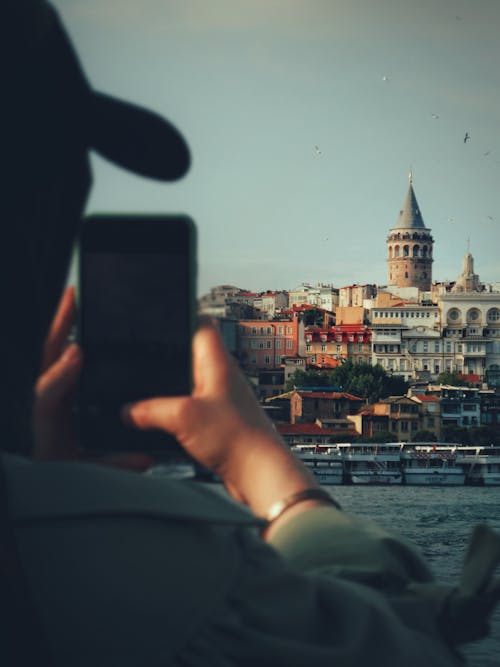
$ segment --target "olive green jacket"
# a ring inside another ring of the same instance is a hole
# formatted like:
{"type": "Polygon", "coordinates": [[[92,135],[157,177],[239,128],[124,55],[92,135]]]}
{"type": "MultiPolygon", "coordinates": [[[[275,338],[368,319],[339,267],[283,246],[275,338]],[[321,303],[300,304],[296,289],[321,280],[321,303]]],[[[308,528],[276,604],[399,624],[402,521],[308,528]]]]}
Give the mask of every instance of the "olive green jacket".
{"type": "Polygon", "coordinates": [[[473,636],[480,635],[496,594],[490,575],[500,556],[499,536],[484,528],[473,550],[477,561],[458,589],[439,587],[415,549],[374,525],[329,507],[313,509],[291,519],[276,535],[270,547],[259,538],[260,520],[202,484],[137,475],[88,464],[38,463],[4,455],[10,510],[23,569],[47,638],[53,664],[66,667],[189,666],[334,666],[363,665],[447,667],[461,663],[452,648],[467,627],[473,636]]]}

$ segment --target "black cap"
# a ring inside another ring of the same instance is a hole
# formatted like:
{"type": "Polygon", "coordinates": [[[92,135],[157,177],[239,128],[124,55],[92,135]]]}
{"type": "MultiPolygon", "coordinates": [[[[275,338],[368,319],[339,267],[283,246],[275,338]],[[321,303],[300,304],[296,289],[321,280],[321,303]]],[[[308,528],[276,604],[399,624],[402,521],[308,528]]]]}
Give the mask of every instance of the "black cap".
{"type": "Polygon", "coordinates": [[[0,125],[2,133],[0,171],[0,228],[3,252],[0,264],[0,302],[5,316],[0,329],[0,348],[3,352],[2,380],[0,384],[0,420],[2,427],[1,447],[20,452],[28,452],[31,445],[30,415],[32,402],[33,382],[39,370],[41,348],[67,276],[72,249],[79,230],[92,179],[88,156],[91,148],[121,167],[147,177],[169,182],[182,177],[189,168],[190,158],[186,141],[172,124],[153,112],[94,91],[85,76],[69,39],[54,9],[44,0],[0,0],[0,79],[2,83],[2,103],[0,107],[0,125]]]}
{"type": "Polygon", "coordinates": [[[17,63],[18,85],[22,85],[21,67],[27,68],[28,80],[33,79],[33,70],[38,69],[39,84],[44,87],[40,94],[57,100],[61,111],[65,114],[74,134],[80,135],[87,148],[94,149],[107,159],[119,166],[143,176],[164,181],[174,180],[183,176],[189,168],[190,160],[189,149],[181,133],[168,121],[159,115],[141,107],[93,90],[86,78],[70,41],[55,10],[43,0],[6,0],[3,15],[3,26],[0,36],[5,46],[5,37],[9,44],[9,60],[17,63]]]}

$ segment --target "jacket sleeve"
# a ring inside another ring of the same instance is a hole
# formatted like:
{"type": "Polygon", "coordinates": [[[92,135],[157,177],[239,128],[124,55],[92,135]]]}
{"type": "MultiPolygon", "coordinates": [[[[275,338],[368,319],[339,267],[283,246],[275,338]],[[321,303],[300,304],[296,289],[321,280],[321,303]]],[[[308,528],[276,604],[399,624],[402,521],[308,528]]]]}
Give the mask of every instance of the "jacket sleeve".
{"type": "Polygon", "coordinates": [[[325,574],[361,584],[379,592],[389,601],[393,609],[405,617],[407,623],[412,623],[412,616],[417,608],[432,619],[443,639],[452,646],[469,642],[486,636],[489,630],[488,618],[500,598],[500,580],[493,577],[495,570],[500,563],[500,535],[485,525],[478,525],[473,530],[459,582],[454,586],[439,584],[417,549],[402,538],[394,535],[371,522],[328,507],[314,509],[293,517],[274,534],[272,544],[290,565],[304,572],[325,574]]]}

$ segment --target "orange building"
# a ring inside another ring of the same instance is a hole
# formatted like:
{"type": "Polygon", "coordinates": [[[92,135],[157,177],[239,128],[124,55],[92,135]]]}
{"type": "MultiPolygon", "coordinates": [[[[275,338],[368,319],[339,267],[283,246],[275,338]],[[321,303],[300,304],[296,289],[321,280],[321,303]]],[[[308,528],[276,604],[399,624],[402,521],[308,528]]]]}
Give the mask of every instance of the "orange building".
{"type": "Polygon", "coordinates": [[[236,356],[246,370],[266,369],[282,367],[283,357],[297,356],[303,353],[304,345],[304,325],[296,315],[289,319],[268,321],[256,320],[241,320],[237,321],[236,356]]]}
{"type": "Polygon", "coordinates": [[[312,364],[319,365],[324,363],[326,367],[331,365],[329,360],[351,360],[355,363],[366,362],[371,364],[371,330],[365,324],[352,324],[350,325],[338,325],[324,329],[317,327],[306,327],[305,332],[306,354],[312,364]]]}

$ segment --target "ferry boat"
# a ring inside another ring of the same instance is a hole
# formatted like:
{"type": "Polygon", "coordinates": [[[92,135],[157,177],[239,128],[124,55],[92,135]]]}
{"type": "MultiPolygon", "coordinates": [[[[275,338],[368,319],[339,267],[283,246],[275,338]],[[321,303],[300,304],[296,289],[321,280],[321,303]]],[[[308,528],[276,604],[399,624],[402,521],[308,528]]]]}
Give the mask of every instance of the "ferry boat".
{"type": "Polygon", "coordinates": [[[461,446],[457,448],[457,464],[461,466],[465,473],[465,483],[469,485],[500,486],[500,448],[492,446],[461,446]]]}
{"type": "Polygon", "coordinates": [[[411,442],[402,444],[401,453],[401,462],[405,485],[412,485],[460,486],[465,484],[466,474],[464,468],[457,460],[457,451],[458,445],[445,443],[416,443],[411,442]]]}
{"type": "Polygon", "coordinates": [[[402,484],[403,479],[400,456],[401,443],[340,443],[334,446],[338,450],[340,457],[343,462],[347,483],[357,484],[386,485],[402,484]]]}
{"type": "Polygon", "coordinates": [[[291,450],[313,473],[318,482],[322,485],[338,485],[343,483],[344,479],[344,470],[342,462],[338,454],[330,446],[314,445],[293,445],[291,450]]]}

